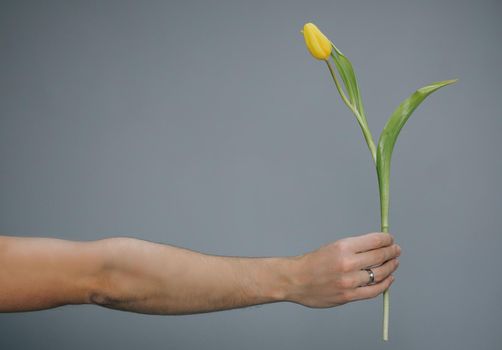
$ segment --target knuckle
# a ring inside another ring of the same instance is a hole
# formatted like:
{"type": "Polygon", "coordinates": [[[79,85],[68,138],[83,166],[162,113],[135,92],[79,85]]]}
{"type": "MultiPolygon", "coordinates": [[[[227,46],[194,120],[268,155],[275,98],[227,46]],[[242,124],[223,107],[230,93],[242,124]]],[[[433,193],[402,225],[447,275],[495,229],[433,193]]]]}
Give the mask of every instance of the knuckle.
{"type": "Polygon", "coordinates": [[[394,245],[390,247],[388,251],[388,259],[391,259],[396,257],[398,253],[398,249],[396,245],[394,245]]]}
{"type": "Polygon", "coordinates": [[[393,278],[388,276],[387,277],[382,283],[380,283],[379,293],[378,291],[379,294],[382,293],[387,289],[388,289],[391,284],[393,280],[393,278]]]}
{"type": "Polygon", "coordinates": [[[374,271],[374,278],[376,283],[377,283],[384,279],[388,272],[389,271],[381,269],[377,269],[375,270],[374,271]]]}
{"type": "Polygon", "coordinates": [[[339,283],[340,287],[344,289],[348,289],[352,288],[354,282],[352,278],[343,276],[345,277],[340,278],[339,283]]]}
{"type": "Polygon", "coordinates": [[[339,268],[341,272],[349,272],[353,270],[354,264],[352,260],[352,259],[345,257],[339,260],[339,268]]]}
{"type": "Polygon", "coordinates": [[[385,238],[384,234],[380,234],[382,233],[375,235],[374,242],[376,246],[381,246],[385,244],[385,238]]]}
{"type": "Polygon", "coordinates": [[[379,261],[377,262],[382,262],[387,260],[387,256],[388,254],[387,250],[383,249],[381,249],[377,251],[376,256],[377,254],[376,259],[379,261]]]}
{"type": "Polygon", "coordinates": [[[389,271],[387,271],[388,273],[386,274],[389,274],[396,270],[398,266],[398,262],[397,264],[396,260],[393,260],[391,264],[389,264],[389,266],[387,270],[389,271]]]}
{"type": "Polygon", "coordinates": [[[383,292],[383,289],[377,288],[376,288],[370,292],[369,295],[370,298],[373,298],[377,296],[383,292]]]}
{"type": "Polygon", "coordinates": [[[397,254],[399,250],[398,246],[395,244],[391,246],[392,252],[393,255],[397,255],[397,254]]]}
{"type": "Polygon", "coordinates": [[[347,250],[348,246],[348,242],[344,239],[343,239],[336,241],[334,244],[334,248],[339,251],[342,252],[346,250],[347,250]]]}
{"type": "Polygon", "coordinates": [[[380,282],[384,280],[392,273],[394,269],[392,265],[393,264],[389,264],[383,268],[378,277],[377,281],[380,282]]]}
{"type": "Polygon", "coordinates": [[[395,239],[393,235],[389,233],[388,235],[390,243],[390,244],[394,244],[394,241],[395,239]]]}
{"type": "Polygon", "coordinates": [[[394,249],[392,248],[388,248],[384,250],[382,256],[382,262],[385,262],[393,258],[394,256],[394,249]]]}
{"type": "Polygon", "coordinates": [[[386,278],[395,270],[396,266],[394,262],[389,262],[391,263],[387,263],[379,272],[380,273],[376,273],[375,279],[379,282],[383,281],[386,278]]]}
{"type": "Polygon", "coordinates": [[[401,247],[400,246],[396,244],[396,249],[398,257],[401,253],[401,247]]]}
{"type": "Polygon", "coordinates": [[[398,256],[399,256],[400,250],[399,246],[397,245],[393,245],[392,248],[392,257],[394,258],[398,256]]]}
{"type": "Polygon", "coordinates": [[[384,292],[387,288],[386,282],[382,282],[375,286],[375,288],[370,292],[371,296],[371,297],[375,297],[379,295],[384,292]]]}
{"type": "Polygon", "coordinates": [[[390,267],[390,270],[394,271],[395,270],[396,270],[399,265],[399,262],[395,257],[392,261],[392,263],[390,267]]]}
{"type": "Polygon", "coordinates": [[[392,282],[392,279],[390,278],[386,278],[388,279],[384,282],[380,284],[382,284],[382,286],[379,290],[378,294],[380,294],[382,293],[389,288],[392,282]]]}

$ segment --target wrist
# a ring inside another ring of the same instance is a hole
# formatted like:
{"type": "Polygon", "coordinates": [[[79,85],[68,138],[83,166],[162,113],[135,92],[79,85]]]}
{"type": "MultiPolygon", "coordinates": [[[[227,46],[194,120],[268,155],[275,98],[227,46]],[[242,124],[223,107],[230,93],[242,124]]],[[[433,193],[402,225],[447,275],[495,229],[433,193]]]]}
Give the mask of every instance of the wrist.
{"type": "Polygon", "coordinates": [[[286,257],[268,258],[264,259],[265,264],[263,276],[257,279],[260,285],[259,290],[265,302],[274,302],[291,301],[298,284],[298,277],[301,261],[299,256],[295,256],[291,257],[286,257]]]}

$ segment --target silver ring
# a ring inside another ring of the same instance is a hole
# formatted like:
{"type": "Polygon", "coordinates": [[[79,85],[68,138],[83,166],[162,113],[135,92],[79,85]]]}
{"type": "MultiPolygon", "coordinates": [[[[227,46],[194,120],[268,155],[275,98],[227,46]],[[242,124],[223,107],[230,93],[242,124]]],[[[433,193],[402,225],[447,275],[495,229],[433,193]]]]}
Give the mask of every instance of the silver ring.
{"type": "Polygon", "coordinates": [[[368,272],[369,276],[369,280],[368,285],[372,284],[373,282],[374,284],[375,278],[374,272],[371,269],[367,268],[368,269],[364,269],[364,271],[368,272]]]}

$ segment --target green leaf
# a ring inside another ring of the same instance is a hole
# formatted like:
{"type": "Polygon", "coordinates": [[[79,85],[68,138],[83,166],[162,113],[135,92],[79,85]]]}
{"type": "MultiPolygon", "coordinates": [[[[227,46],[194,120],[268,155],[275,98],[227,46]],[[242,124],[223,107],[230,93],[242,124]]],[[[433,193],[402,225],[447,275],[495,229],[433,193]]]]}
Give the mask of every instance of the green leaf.
{"type": "Polygon", "coordinates": [[[361,96],[359,89],[358,84],[354,70],[352,65],[350,61],[338,50],[333,50],[332,55],[336,68],[340,75],[344,84],[346,92],[348,93],[350,102],[357,110],[362,118],[364,122],[366,122],[366,118],[361,96]]]}
{"type": "Polygon", "coordinates": [[[398,136],[402,128],[413,112],[428,95],[445,86],[456,82],[456,79],[437,82],[421,88],[416,91],[400,104],[388,120],[380,136],[377,148],[376,162],[376,166],[379,184],[381,205],[382,225],[382,229],[388,228],[389,187],[390,167],[393,149],[398,136]]]}
{"type": "MultiPolygon", "coordinates": [[[[356,117],[362,131],[367,144],[372,156],[373,160],[376,160],[376,148],[367,122],[362,100],[357,80],[354,69],[349,59],[344,55],[341,52],[336,46],[332,44],[333,48],[331,55],[335,64],[335,66],[343,82],[345,90],[348,95],[348,106],[356,117]]],[[[338,90],[342,96],[343,95],[343,91],[338,90]]]]}

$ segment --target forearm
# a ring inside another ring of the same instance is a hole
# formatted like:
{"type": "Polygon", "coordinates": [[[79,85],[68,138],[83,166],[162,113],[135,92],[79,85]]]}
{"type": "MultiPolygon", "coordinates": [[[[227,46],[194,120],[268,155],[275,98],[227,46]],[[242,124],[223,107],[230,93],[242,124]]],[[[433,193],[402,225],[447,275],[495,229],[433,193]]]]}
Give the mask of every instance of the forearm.
{"type": "Polygon", "coordinates": [[[182,314],[206,312],[280,301],[284,299],[289,281],[291,258],[250,258],[211,256],[181,248],[129,238],[112,238],[89,242],[78,242],[48,238],[27,238],[0,236],[0,312],[28,311],[46,309],[64,305],[91,303],[111,308],[150,314],[182,314]]]}
{"type": "Polygon", "coordinates": [[[294,258],[253,258],[227,257],[207,255],[185,249],[133,239],[116,238],[104,241],[99,248],[104,259],[103,269],[100,273],[98,287],[91,295],[91,302],[111,308],[151,314],[187,314],[229,309],[285,300],[290,284],[294,258]]]}

